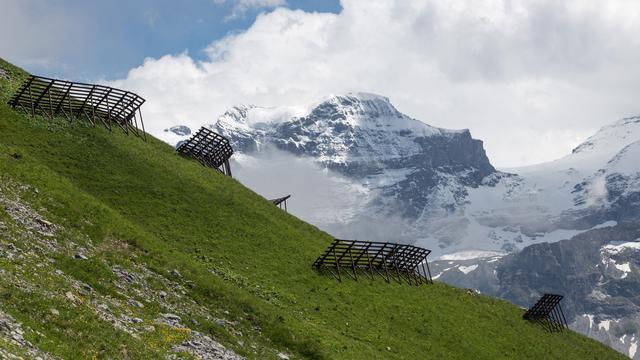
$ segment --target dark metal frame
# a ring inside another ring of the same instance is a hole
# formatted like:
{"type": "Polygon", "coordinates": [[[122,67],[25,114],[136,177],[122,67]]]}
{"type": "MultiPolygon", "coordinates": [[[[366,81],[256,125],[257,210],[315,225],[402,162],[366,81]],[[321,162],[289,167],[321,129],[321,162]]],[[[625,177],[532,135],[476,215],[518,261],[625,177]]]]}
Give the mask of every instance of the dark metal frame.
{"type": "Polygon", "coordinates": [[[277,206],[281,209],[285,210],[285,212],[288,212],[287,207],[287,201],[291,196],[292,195],[287,195],[283,197],[270,200],[273,204],[277,206]]]}
{"type": "Polygon", "coordinates": [[[131,131],[135,135],[146,139],[146,134],[142,118],[141,107],[146,100],[134,93],[106,86],[74,82],[31,75],[22,85],[7,103],[15,109],[20,109],[33,116],[42,115],[51,118],[62,115],[70,121],[74,119],[87,119],[94,127],[98,121],[111,131],[113,123],[117,125],[127,134],[131,131]],[[141,128],[137,128],[139,119],[141,128]]]}
{"type": "Polygon", "coordinates": [[[207,128],[203,127],[188,140],[183,143],[178,147],[177,152],[184,156],[193,158],[199,161],[202,165],[216,169],[228,176],[232,177],[229,159],[233,153],[229,140],[207,128]]]}
{"type": "Polygon", "coordinates": [[[563,295],[549,294],[544,294],[523,316],[523,318],[533,322],[539,324],[549,332],[555,332],[557,331],[562,332],[568,325],[559,302],[563,299],[563,295]]]}
{"type": "Polygon", "coordinates": [[[368,275],[372,280],[376,274],[382,277],[389,283],[393,279],[400,283],[404,280],[413,285],[419,285],[433,282],[427,259],[432,250],[409,245],[393,243],[336,239],[314,263],[312,267],[321,272],[326,270],[341,282],[343,271],[357,281],[359,272],[368,275]]]}

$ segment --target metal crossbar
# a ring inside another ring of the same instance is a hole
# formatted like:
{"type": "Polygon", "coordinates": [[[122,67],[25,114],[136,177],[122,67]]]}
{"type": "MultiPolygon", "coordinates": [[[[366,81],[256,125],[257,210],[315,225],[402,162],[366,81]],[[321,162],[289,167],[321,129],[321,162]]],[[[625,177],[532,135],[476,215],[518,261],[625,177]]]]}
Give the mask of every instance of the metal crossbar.
{"type": "Polygon", "coordinates": [[[233,153],[229,140],[207,128],[203,127],[188,140],[180,145],[177,150],[179,154],[196,159],[204,165],[218,170],[228,176],[232,176],[229,161],[229,159],[233,153]]]}
{"type": "Polygon", "coordinates": [[[327,271],[342,282],[342,274],[345,269],[346,274],[357,280],[359,272],[370,276],[372,280],[376,274],[390,282],[392,278],[401,283],[404,278],[409,284],[417,285],[433,283],[427,260],[430,250],[410,245],[392,243],[337,239],[315,260],[312,267],[319,271],[327,271]]]}
{"type": "Polygon", "coordinates": [[[523,316],[524,319],[537,323],[550,332],[555,332],[557,331],[562,332],[568,325],[559,302],[563,299],[563,295],[548,294],[544,294],[523,316]]]}
{"type": "Polygon", "coordinates": [[[288,195],[283,197],[269,200],[270,201],[275,205],[286,211],[288,211],[287,208],[287,201],[291,196],[292,195],[288,195]]]}
{"type": "Polygon", "coordinates": [[[111,130],[112,124],[117,124],[127,135],[130,131],[146,140],[146,135],[140,109],[145,100],[141,97],[131,92],[118,89],[107,86],[74,82],[31,75],[21,86],[7,103],[15,109],[20,109],[34,116],[39,114],[51,118],[62,115],[70,121],[74,119],[86,119],[94,126],[98,121],[111,130]],[[138,119],[143,129],[138,129],[138,119]]]}

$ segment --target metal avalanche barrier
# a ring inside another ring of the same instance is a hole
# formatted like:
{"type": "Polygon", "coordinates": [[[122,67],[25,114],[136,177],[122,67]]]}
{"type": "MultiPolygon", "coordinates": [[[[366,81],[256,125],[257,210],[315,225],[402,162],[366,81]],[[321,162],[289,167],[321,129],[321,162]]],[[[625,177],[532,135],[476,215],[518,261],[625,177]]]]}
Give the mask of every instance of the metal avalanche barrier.
{"type": "Polygon", "coordinates": [[[126,133],[132,133],[137,136],[146,138],[142,114],[140,109],[145,100],[137,94],[103,85],[80,83],[37,76],[30,76],[7,103],[15,109],[22,110],[34,116],[39,115],[46,116],[52,119],[58,116],[63,116],[69,120],[87,120],[93,125],[100,123],[110,130],[114,125],[119,127],[126,133]]]}

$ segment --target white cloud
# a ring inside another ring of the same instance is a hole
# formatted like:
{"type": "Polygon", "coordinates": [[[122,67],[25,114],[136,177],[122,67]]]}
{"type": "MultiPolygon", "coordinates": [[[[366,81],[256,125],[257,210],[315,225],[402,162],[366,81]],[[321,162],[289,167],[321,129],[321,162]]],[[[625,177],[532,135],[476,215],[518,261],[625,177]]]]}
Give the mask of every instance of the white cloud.
{"type": "Polygon", "coordinates": [[[493,163],[502,166],[522,165],[560,157],[605,123],[640,112],[640,68],[637,63],[640,53],[640,4],[636,1],[617,1],[487,0],[470,2],[462,0],[401,2],[389,0],[369,1],[343,0],[341,14],[309,13],[281,8],[259,16],[249,29],[214,42],[206,49],[209,59],[198,63],[185,54],[168,55],[158,59],[148,59],[117,84],[138,92],[149,101],[144,105],[145,119],[153,134],[173,124],[184,123],[193,127],[212,122],[229,106],[240,102],[269,106],[308,103],[330,94],[351,91],[366,91],[387,95],[400,110],[432,125],[451,128],[470,128],[475,137],[482,139],[493,163]]]}
{"type": "MultiPolygon", "coordinates": [[[[245,15],[247,11],[254,10],[269,9],[273,9],[277,7],[286,5],[286,0],[229,0],[234,3],[231,14],[226,18],[231,19],[243,16],[245,15]]],[[[227,2],[227,0],[214,0],[215,3],[219,4],[223,4],[227,2]]]]}
{"type": "Polygon", "coordinates": [[[338,238],[362,238],[374,241],[388,241],[409,242],[415,239],[404,235],[408,226],[407,221],[398,216],[384,215],[384,221],[380,221],[380,217],[365,210],[371,206],[367,203],[379,195],[377,190],[368,188],[321,167],[307,158],[297,157],[289,153],[267,147],[254,156],[238,154],[233,156],[231,163],[234,178],[238,179],[246,186],[269,199],[292,195],[288,203],[288,211],[298,217],[327,231],[338,238]]]}
{"type": "Polygon", "coordinates": [[[54,68],[66,68],[63,58],[81,55],[87,44],[89,36],[83,30],[86,26],[85,17],[79,15],[73,9],[66,11],[60,6],[41,0],[6,0],[0,6],[0,57],[23,66],[49,69],[54,68]],[[75,46],[67,46],[71,43],[75,46]]]}

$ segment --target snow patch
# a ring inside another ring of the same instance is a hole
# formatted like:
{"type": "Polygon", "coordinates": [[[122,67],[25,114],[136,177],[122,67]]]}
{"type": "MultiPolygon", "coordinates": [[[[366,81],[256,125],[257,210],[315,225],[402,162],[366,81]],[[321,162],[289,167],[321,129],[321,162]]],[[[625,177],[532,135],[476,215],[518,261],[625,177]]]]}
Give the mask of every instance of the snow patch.
{"type": "Polygon", "coordinates": [[[635,355],[637,350],[637,342],[635,339],[635,337],[634,336],[631,340],[631,344],[629,348],[629,356],[630,358],[634,358],[635,355]]]}
{"type": "Polygon", "coordinates": [[[640,239],[636,240],[638,241],[632,242],[612,242],[602,247],[603,251],[611,255],[616,255],[627,249],[640,250],[640,239]]]}
{"type": "Polygon", "coordinates": [[[465,274],[467,274],[477,269],[478,267],[477,263],[476,265],[466,266],[459,266],[458,269],[459,270],[465,274]]]}
{"type": "Polygon", "coordinates": [[[462,251],[454,253],[442,255],[436,260],[448,260],[459,261],[466,260],[487,258],[498,257],[498,258],[507,254],[505,252],[493,251],[486,251],[470,250],[468,251],[462,251]]]}
{"type": "Polygon", "coordinates": [[[623,271],[623,276],[622,274],[621,278],[626,278],[627,276],[631,271],[629,262],[622,264],[614,263],[614,265],[618,270],[623,271]]]}
{"type": "Polygon", "coordinates": [[[609,331],[610,327],[611,320],[604,320],[600,322],[599,321],[598,326],[597,324],[599,330],[602,329],[606,330],[604,331],[609,331]]]}
{"type": "Polygon", "coordinates": [[[432,277],[433,280],[437,279],[446,272],[452,269],[454,267],[449,267],[451,268],[444,269],[443,271],[432,277]]]}
{"type": "Polygon", "coordinates": [[[596,229],[600,229],[604,228],[613,227],[617,225],[617,221],[611,220],[610,220],[595,226],[591,228],[591,230],[596,229]]]}
{"type": "Polygon", "coordinates": [[[589,319],[589,328],[591,329],[593,327],[594,321],[594,315],[590,314],[584,314],[581,316],[586,317],[589,319]]]}

